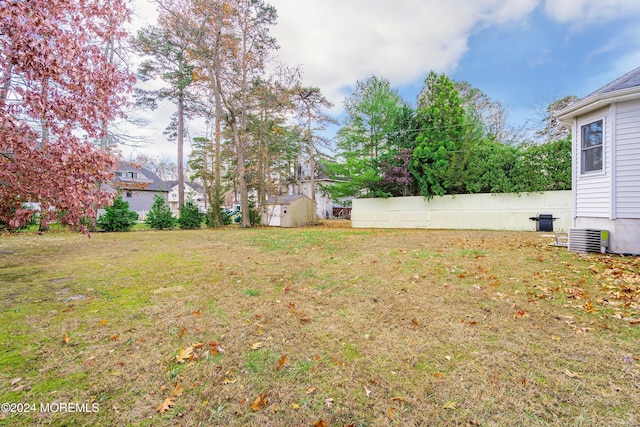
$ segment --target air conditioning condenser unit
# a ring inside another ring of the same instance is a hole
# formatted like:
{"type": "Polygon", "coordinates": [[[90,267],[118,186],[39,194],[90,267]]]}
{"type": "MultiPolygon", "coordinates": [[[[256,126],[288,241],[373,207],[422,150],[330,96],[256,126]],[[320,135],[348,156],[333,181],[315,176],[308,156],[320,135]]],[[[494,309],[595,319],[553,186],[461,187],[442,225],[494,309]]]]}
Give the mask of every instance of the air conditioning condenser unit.
{"type": "Polygon", "coordinates": [[[596,252],[605,253],[609,245],[609,233],[607,230],[591,229],[569,229],[569,243],[568,245],[569,251],[578,252],[596,252]]]}

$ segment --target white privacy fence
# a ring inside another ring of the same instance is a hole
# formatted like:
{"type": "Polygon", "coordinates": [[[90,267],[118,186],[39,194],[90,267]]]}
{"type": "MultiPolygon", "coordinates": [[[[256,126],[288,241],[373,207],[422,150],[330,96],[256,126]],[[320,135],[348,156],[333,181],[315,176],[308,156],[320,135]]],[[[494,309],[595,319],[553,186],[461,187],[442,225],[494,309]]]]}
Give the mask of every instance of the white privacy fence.
{"type": "Polygon", "coordinates": [[[540,214],[552,214],[555,219],[553,223],[554,231],[567,231],[572,225],[572,192],[568,191],[554,191],[539,193],[497,194],[471,194],[448,196],[436,196],[429,200],[419,197],[403,197],[383,199],[354,199],[351,219],[353,228],[423,228],[446,229],[532,230],[536,230],[536,222],[529,219],[540,214]]]}

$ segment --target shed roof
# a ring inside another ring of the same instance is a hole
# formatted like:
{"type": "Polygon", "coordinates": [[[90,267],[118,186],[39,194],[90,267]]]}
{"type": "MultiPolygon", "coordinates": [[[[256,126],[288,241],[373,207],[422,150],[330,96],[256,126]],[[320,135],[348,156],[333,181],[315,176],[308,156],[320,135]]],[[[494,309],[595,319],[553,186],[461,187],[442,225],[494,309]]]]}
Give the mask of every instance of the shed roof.
{"type": "Polygon", "coordinates": [[[299,195],[284,195],[271,197],[266,200],[265,204],[274,205],[287,205],[292,203],[298,200],[303,198],[307,198],[307,196],[298,194],[299,195]]]}

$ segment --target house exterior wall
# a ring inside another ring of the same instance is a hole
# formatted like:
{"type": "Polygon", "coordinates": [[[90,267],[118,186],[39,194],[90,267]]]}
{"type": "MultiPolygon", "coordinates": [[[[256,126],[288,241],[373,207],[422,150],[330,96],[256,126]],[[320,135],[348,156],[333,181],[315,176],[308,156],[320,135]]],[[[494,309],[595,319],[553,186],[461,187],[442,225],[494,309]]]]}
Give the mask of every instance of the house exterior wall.
{"type": "MultiPolygon", "coordinates": [[[[317,180],[316,183],[315,199],[316,205],[316,218],[331,218],[333,210],[334,204],[330,196],[323,194],[320,190],[320,185],[327,183],[322,180],[317,180]]],[[[310,198],[311,198],[311,186],[309,181],[301,183],[300,190],[302,194],[310,198]]],[[[294,194],[293,192],[296,186],[291,186],[289,189],[290,194],[294,194]]]]}
{"type": "Polygon", "coordinates": [[[575,227],[581,229],[597,229],[609,231],[609,246],[608,251],[615,253],[640,255],[640,219],[626,219],[620,218],[616,219],[584,217],[578,217],[575,221],[575,227]]]}
{"type": "Polygon", "coordinates": [[[571,227],[572,219],[572,191],[552,191],[554,192],[511,194],[472,194],[435,197],[429,201],[419,197],[403,197],[383,199],[354,199],[351,219],[353,228],[416,228],[461,229],[526,230],[532,231],[536,229],[536,223],[528,218],[542,214],[552,214],[554,218],[558,218],[554,223],[554,230],[565,231],[571,227]]]}
{"type": "Polygon", "coordinates": [[[640,99],[626,102],[612,103],[606,108],[576,118],[574,132],[574,178],[575,200],[574,224],[575,228],[601,229],[610,231],[610,252],[640,254],[640,99]],[[580,155],[580,126],[601,118],[605,120],[604,172],[597,174],[581,174],[580,155]]]}
{"type": "Polygon", "coordinates": [[[611,210],[611,200],[610,193],[612,172],[611,167],[611,149],[612,145],[611,130],[615,122],[611,117],[610,108],[604,108],[581,117],[576,120],[573,132],[573,166],[575,197],[575,216],[603,217],[609,218],[611,210]],[[581,126],[591,123],[603,119],[603,171],[582,173],[581,150],[581,126]]]}
{"type": "Polygon", "coordinates": [[[122,198],[125,202],[129,202],[130,210],[137,212],[139,216],[139,220],[144,220],[146,217],[146,213],[151,209],[156,195],[163,197],[166,202],[167,196],[167,192],[159,192],[139,190],[131,190],[131,197],[127,197],[127,191],[122,191],[122,198]]]}
{"type": "MultiPolygon", "coordinates": [[[[207,207],[205,202],[205,198],[204,194],[200,193],[187,184],[185,182],[184,189],[184,193],[185,201],[192,200],[198,207],[201,212],[206,212],[207,207]]],[[[179,186],[175,184],[170,190],[168,196],[168,203],[173,215],[177,217],[179,214],[179,186]]]]}
{"type": "Polygon", "coordinates": [[[613,193],[615,196],[615,218],[621,219],[626,218],[640,219],[640,100],[617,104],[616,109],[615,184],[613,193]]]}

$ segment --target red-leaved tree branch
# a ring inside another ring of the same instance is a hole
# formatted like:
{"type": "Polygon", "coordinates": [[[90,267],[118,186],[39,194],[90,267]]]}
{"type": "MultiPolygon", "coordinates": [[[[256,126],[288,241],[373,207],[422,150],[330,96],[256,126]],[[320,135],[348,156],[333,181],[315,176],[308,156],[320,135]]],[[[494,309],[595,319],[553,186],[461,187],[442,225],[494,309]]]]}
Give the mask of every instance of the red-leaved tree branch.
{"type": "Polygon", "coordinates": [[[108,45],[127,36],[122,27],[130,15],[126,0],[7,0],[0,2],[0,222],[11,228],[21,227],[29,220],[31,213],[23,205],[28,202],[40,203],[41,223],[45,224],[55,216],[64,223],[83,230],[80,219],[95,217],[96,208],[110,203],[112,197],[100,184],[108,181],[115,164],[111,155],[98,147],[107,130],[107,125],[119,115],[134,82],[133,75],[111,63],[105,53],[108,45]]]}

